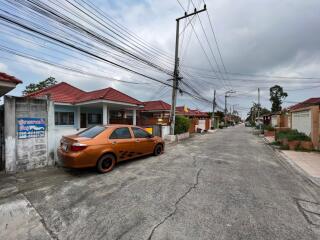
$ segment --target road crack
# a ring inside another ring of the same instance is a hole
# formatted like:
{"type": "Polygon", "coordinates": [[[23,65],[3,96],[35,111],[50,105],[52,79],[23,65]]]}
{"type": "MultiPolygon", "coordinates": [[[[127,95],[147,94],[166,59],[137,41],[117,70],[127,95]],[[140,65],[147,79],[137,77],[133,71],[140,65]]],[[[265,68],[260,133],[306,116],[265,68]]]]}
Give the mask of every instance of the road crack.
{"type": "Polygon", "coordinates": [[[196,180],[194,184],[188,188],[188,189],[184,194],[180,196],[176,202],[174,204],[174,210],[164,218],[164,219],[154,226],[147,240],[151,240],[154,233],[158,227],[164,223],[171,217],[175,214],[178,208],[179,203],[194,189],[196,188],[199,182],[199,177],[200,173],[202,170],[202,168],[200,168],[197,172],[196,176],[196,180]]]}

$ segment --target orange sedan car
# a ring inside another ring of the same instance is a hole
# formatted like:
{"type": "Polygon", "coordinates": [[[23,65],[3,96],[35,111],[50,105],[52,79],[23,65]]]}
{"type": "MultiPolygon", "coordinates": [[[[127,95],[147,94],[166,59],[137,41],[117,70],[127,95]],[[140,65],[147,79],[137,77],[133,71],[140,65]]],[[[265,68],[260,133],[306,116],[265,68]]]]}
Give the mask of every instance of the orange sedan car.
{"type": "Polygon", "coordinates": [[[95,126],[87,129],[77,134],[68,136],[63,136],[60,142],[60,147],[57,149],[59,158],[65,167],[74,168],[96,167],[99,172],[104,173],[111,171],[117,162],[126,160],[149,154],[160,155],[164,149],[164,141],[159,137],[151,135],[142,128],[136,126],[126,125],[107,125],[105,126],[95,126]]]}

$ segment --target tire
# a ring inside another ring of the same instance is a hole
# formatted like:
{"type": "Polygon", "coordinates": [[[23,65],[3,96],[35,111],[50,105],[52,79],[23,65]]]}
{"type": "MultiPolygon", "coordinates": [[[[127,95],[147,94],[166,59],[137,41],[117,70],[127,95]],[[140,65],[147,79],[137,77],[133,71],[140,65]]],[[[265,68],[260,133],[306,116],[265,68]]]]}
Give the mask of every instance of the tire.
{"type": "Polygon", "coordinates": [[[114,155],[112,154],[105,154],[98,160],[97,165],[97,171],[100,173],[106,173],[112,171],[116,163],[116,159],[114,155]]]}
{"type": "Polygon", "coordinates": [[[153,152],[154,156],[157,156],[163,153],[163,145],[161,144],[157,144],[154,149],[154,154],[153,152]]]}

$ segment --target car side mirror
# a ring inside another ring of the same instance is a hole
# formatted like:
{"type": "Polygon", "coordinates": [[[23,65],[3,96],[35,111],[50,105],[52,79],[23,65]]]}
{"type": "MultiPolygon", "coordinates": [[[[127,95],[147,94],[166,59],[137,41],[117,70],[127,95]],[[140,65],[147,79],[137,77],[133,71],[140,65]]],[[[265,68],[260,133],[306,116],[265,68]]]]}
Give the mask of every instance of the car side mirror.
{"type": "Polygon", "coordinates": [[[155,137],[151,134],[149,134],[147,138],[152,138],[155,137]]]}

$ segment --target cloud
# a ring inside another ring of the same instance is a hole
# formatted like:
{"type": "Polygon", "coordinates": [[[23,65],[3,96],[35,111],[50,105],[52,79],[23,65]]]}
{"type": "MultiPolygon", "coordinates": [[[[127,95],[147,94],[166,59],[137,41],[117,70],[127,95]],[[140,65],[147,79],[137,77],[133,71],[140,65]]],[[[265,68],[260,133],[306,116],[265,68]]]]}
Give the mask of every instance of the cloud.
{"type": "Polygon", "coordinates": [[[8,66],[5,64],[0,62],[0,72],[8,72],[8,66]]]}
{"type": "MultiPolygon", "coordinates": [[[[301,76],[320,76],[320,51],[319,47],[320,35],[318,29],[320,18],[318,11],[320,7],[320,2],[316,0],[303,1],[299,0],[287,0],[283,1],[273,0],[245,0],[241,1],[223,0],[206,0],[207,6],[219,44],[225,65],[228,71],[234,72],[270,75],[280,75],[296,77],[301,76]]],[[[184,12],[175,0],[106,1],[100,0],[94,2],[98,7],[118,22],[125,26],[138,35],[145,41],[174,56],[176,18],[182,16],[184,12]]],[[[241,106],[249,107],[256,98],[257,87],[261,87],[262,102],[266,107],[270,106],[268,99],[268,88],[276,84],[280,84],[286,89],[299,88],[316,84],[317,80],[307,80],[293,81],[279,78],[272,81],[268,78],[230,75],[224,75],[225,81],[217,79],[204,80],[199,77],[199,69],[190,77],[186,76],[187,69],[184,65],[205,69],[212,69],[194,34],[190,25],[184,34],[184,43],[180,49],[181,53],[186,52],[179,61],[182,62],[181,71],[185,80],[189,82],[208,99],[212,99],[213,88],[217,88],[219,97],[223,101],[224,92],[232,86],[239,94],[246,92],[248,96],[230,99],[230,104],[241,102],[241,106]],[[235,79],[244,78],[252,81],[247,81],[227,80],[227,78],[235,79]]],[[[142,81],[148,82],[153,85],[127,85],[92,77],[84,76],[41,64],[33,63],[28,65],[28,71],[39,76],[38,79],[45,78],[51,75],[55,76],[58,80],[63,80],[82,88],[88,90],[111,86],[142,100],[148,100],[160,96],[170,102],[170,91],[163,91],[157,96],[160,86],[144,78],[90,59],[91,63],[83,62],[84,58],[73,57],[64,57],[60,63],[79,68],[79,65],[84,65],[83,70],[125,80],[142,81]]],[[[221,70],[224,70],[219,57],[206,13],[200,13],[200,18],[221,70]]],[[[195,17],[193,23],[197,33],[213,66],[217,70],[214,60],[198,19],[195,17]]],[[[289,93],[289,101],[299,101],[305,98],[319,95],[315,88],[308,91],[289,93]]],[[[210,104],[200,103],[184,95],[178,97],[178,104],[196,105],[205,110],[211,110],[210,104]]],[[[152,72],[148,72],[165,80],[165,76],[152,72]]],[[[183,6],[187,7],[188,1],[181,0],[183,6]]],[[[185,23],[181,21],[181,28],[185,23]]],[[[146,68],[141,70],[147,72],[146,68]]]]}

